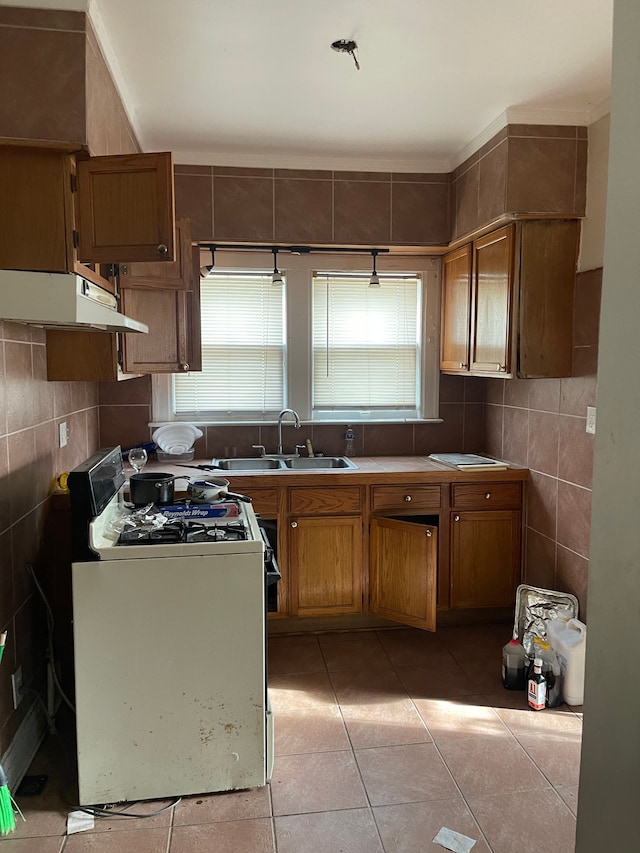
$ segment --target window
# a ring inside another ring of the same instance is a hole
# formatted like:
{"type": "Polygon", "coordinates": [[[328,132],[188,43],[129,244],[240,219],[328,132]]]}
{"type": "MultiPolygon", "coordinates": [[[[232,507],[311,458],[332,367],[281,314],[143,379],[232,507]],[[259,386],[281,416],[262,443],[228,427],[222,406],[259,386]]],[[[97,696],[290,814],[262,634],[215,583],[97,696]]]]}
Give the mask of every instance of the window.
{"type": "Polygon", "coordinates": [[[153,421],[186,420],[197,423],[273,422],[281,408],[294,408],[304,421],[336,422],[421,420],[438,418],[440,260],[421,256],[377,256],[381,288],[369,288],[370,258],[365,254],[314,253],[299,255],[280,254],[278,267],[285,278],[284,287],[271,284],[271,253],[216,250],[217,267],[201,283],[203,372],[184,375],[153,376],[153,421]]]}
{"type": "Polygon", "coordinates": [[[284,288],[271,285],[271,276],[255,274],[213,273],[201,282],[202,371],[174,377],[174,413],[180,416],[198,417],[206,414],[231,413],[262,415],[280,410],[284,404],[284,288]]]}
{"type": "Polygon", "coordinates": [[[368,287],[368,277],[327,273],[314,275],[312,308],[313,322],[313,362],[312,405],[314,416],[324,412],[357,410],[417,417],[419,402],[418,368],[421,331],[420,312],[420,280],[416,277],[380,277],[380,288],[368,287]]]}

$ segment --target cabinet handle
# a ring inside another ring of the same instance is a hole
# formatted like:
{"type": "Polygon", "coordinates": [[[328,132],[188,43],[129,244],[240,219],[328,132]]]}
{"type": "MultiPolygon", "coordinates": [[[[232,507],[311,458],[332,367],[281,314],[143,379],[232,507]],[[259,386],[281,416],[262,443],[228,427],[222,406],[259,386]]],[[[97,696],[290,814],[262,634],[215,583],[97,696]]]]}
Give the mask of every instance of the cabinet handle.
{"type": "Polygon", "coordinates": [[[406,503],[407,502],[411,502],[412,500],[412,496],[410,495],[405,495],[404,499],[406,503]]]}
{"type": "Polygon", "coordinates": [[[491,493],[489,492],[488,491],[485,495],[485,499],[490,499],[491,497],[491,493]]]}
{"type": "Polygon", "coordinates": [[[425,533],[427,538],[431,538],[432,536],[432,531],[430,530],[426,530],[425,533]]]}
{"type": "Polygon", "coordinates": [[[292,521],[290,524],[291,528],[297,528],[298,526],[298,522],[296,521],[292,521]]]}
{"type": "Polygon", "coordinates": [[[189,370],[189,363],[181,363],[180,365],[180,369],[184,372],[188,372],[189,370]]]}
{"type": "Polygon", "coordinates": [[[168,253],[168,247],[164,244],[159,244],[157,247],[157,251],[160,255],[164,255],[168,253]]]}
{"type": "Polygon", "coordinates": [[[455,522],[459,522],[460,520],[460,516],[455,514],[454,519],[455,522]]]}

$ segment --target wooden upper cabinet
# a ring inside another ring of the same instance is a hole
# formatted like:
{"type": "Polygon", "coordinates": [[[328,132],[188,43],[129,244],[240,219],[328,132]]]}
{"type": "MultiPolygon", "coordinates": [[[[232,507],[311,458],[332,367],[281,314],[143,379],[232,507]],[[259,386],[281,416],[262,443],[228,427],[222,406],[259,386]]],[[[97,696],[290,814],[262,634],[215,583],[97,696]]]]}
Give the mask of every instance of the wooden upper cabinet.
{"type": "Polygon", "coordinates": [[[471,280],[472,258],[470,245],[466,245],[443,257],[443,275],[441,321],[441,369],[451,372],[467,372],[469,367],[470,322],[471,302],[471,280]]]}
{"type": "Polygon", "coordinates": [[[175,257],[173,261],[128,264],[120,265],[119,272],[120,287],[168,288],[188,290],[192,289],[192,268],[194,272],[199,270],[199,256],[196,264],[192,264],[191,227],[189,219],[177,219],[175,225],[175,257]]]}
{"type": "Polygon", "coordinates": [[[437,565],[437,527],[387,518],[374,518],[371,522],[370,609],[372,613],[394,621],[431,631],[436,631],[437,565]]]}
{"type": "Polygon", "coordinates": [[[513,292],[514,226],[509,225],[475,241],[473,245],[473,272],[472,277],[470,371],[510,373],[512,304],[513,292]]]}
{"type": "Polygon", "coordinates": [[[579,220],[520,220],[490,233],[444,257],[441,334],[441,371],[449,373],[469,373],[484,376],[535,378],[572,376],[573,304],[580,230],[579,220]],[[465,354],[464,329],[468,329],[469,359],[465,354]],[[471,277],[468,291],[464,286],[465,276],[471,277]]]}
{"type": "Polygon", "coordinates": [[[126,263],[174,260],[174,192],[172,154],[168,153],[154,153],[90,158],[77,161],[78,260],[82,262],[111,263],[126,263]]]}

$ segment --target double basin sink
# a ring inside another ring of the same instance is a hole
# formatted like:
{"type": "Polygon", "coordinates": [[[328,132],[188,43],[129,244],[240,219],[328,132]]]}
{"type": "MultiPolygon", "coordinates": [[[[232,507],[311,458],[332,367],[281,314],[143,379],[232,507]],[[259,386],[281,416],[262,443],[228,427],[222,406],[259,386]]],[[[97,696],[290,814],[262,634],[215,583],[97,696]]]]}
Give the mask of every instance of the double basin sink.
{"type": "Polygon", "coordinates": [[[358,468],[349,458],[342,456],[302,457],[296,456],[280,458],[260,457],[254,458],[230,458],[213,460],[213,465],[225,471],[246,471],[297,470],[354,469],[358,468]]]}

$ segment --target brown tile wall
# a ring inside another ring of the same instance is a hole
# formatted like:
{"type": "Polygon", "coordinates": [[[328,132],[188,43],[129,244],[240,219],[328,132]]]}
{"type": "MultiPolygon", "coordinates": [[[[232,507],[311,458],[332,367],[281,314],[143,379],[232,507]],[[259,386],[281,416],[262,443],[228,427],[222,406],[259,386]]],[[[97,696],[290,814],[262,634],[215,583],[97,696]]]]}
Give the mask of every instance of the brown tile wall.
{"type": "Polygon", "coordinates": [[[52,484],[56,475],[79,464],[98,448],[98,392],[96,383],[46,382],[45,336],[40,328],[6,322],[0,324],[0,630],[8,630],[7,646],[0,671],[0,756],[5,751],[33,698],[23,701],[17,711],[13,711],[10,677],[17,667],[22,665],[25,687],[39,687],[42,695],[46,639],[46,621],[41,602],[26,568],[26,562],[34,564],[40,583],[49,591],[55,588],[59,554],[40,544],[50,517],[52,484]],[[58,449],[58,424],[65,420],[69,429],[69,443],[64,449],[58,449]]]}
{"type": "Polygon", "coordinates": [[[534,585],[573,593],[579,598],[581,618],[585,619],[587,610],[587,584],[593,456],[593,436],[585,432],[587,406],[595,406],[598,339],[602,269],[578,273],[574,306],[574,325],[573,376],[565,379],[486,380],[486,452],[529,467],[531,471],[525,526],[525,581],[534,585]]]}
{"type": "Polygon", "coordinates": [[[92,155],[135,153],[140,148],[93,31],[84,13],[0,7],[0,80],[11,81],[0,100],[0,137],[68,143],[76,147],[87,146],[92,155]]]}
{"type": "MultiPolygon", "coordinates": [[[[390,455],[426,455],[432,452],[456,451],[461,448],[476,452],[482,450],[485,444],[484,425],[484,380],[442,375],[440,390],[440,413],[444,422],[440,424],[356,424],[356,454],[369,456],[390,455]]],[[[118,383],[100,383],[100,446],[120,445],[125,447],[150,440],[151,431],[147,425],[151,419],[151,377],[141,378],[118,383]]],[[[256,452],[251,445],[263,444],[271,452],[277,447],[277,430],[275,425],[254,425],[207,426],[202,439],[196,442],[196,455],[200,457],[253,456],[256,452]]],[[[322,450],[327,456],[344,454],[344,434],[346,425],[314,424],[295,434],[284,426],[283,439],[288,450],[310,438],[316,450],[322,450]]]]}
{"type": "Polygon", "coordinates": [[[5,7],[0,6],[0,78],[3,82],[3,91],[0,100],[0,137],[74,143],[80,146],[86,144],[85,95],[85,13],[5,7]]]}
{"type": "Polygon", "coordinates": [[[402,174],[190,166],[182,165],[175,168],[176,216],[191,218],[193,239],[197,241],[262,242],[374,245],[443,245],[449,240],[449,177],[445,174],[402,174]]]}
{"type": "Polygon", "coordinates": [[[453,171],[451,178],[452,239],[457,239],[487,224],[506,213],[519,214],[536,213],[559,214],[574,217],[584,216],[586,204],[586,179],[587,147],[586,128],[573,126],[508,125],[453,171]]]}

